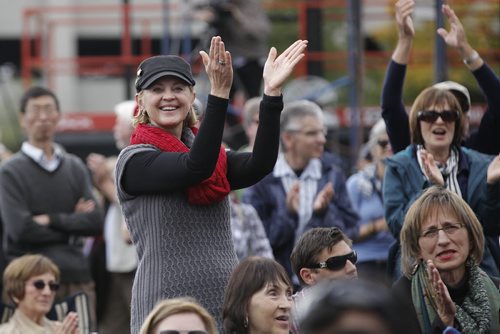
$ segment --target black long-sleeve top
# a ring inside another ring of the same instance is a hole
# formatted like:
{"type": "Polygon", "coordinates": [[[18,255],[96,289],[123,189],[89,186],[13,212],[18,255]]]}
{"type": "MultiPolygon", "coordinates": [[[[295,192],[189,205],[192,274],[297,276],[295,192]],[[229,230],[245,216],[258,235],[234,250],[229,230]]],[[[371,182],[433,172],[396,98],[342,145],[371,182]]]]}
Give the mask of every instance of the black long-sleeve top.
{"type": "MultiPolygon", "coordinates": [[[[494,155],[500,153],[500,79],[485,62],[480,68],[472,72],[475,77],[485,96],[487,101],[487,108],[481,120],[478,130],[470,135],[461,145],[486,154],[490,154],[494,155]]],[[[401,151],[410,144],[410,133],[408,117],[402,98],[404,81],[406,73],[407,66],[391,60],[388,66],[382,92],[381,102],[382,112],[382,116],[386,124],[387,131],[392,148],[394,153],[401,151]]]]}
{"type": "MultiPolygon", "coordinates": [[[[122,179],[122,185],[126,192],[133,195],[160,193],[177,191],[199,183],[211,176],[217,163],[224,127],[225,116],[229,100],[210,95],[208,99],[206,113],[197,135],[189,152],[173,152],[151,151],[136,154],[130,160],[125,167],[122,179]]],[[[260,107],[259,124],[253,152],[227,152],[227,177],[232,189],[245,188],[257,182],[272,171],[277,158],[279,143],[279,126],[280,114],[283,107],[282,96],[276,97],[264,95],[260,107]]]]}

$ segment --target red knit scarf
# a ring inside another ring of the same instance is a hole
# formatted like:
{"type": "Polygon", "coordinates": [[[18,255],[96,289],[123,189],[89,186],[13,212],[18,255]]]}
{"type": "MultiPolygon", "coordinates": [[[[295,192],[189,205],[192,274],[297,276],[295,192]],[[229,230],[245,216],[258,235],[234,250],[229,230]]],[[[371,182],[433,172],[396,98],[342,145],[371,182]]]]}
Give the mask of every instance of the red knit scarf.
{"type": "MultiPolygon", "coordinates": [[[[220,201],[225,198],[230,191],[230,186],[226,176],[227,172],[227,158],[225,148],[221,147],[215,169],[212,175],[207,179],[196,185],[188,187],[186,191],[189,203],[196,205],[208,205],[220,201]]],[[[165,152],[189,152],[190,148],[177,138],[166,131],[152,125],[139,124],[132,135],[130,142],[132,144],[150,144],[155,146],[165,152]]],[[[196,127],[190,127],[195,136],[199,130],[196,127]]]]}

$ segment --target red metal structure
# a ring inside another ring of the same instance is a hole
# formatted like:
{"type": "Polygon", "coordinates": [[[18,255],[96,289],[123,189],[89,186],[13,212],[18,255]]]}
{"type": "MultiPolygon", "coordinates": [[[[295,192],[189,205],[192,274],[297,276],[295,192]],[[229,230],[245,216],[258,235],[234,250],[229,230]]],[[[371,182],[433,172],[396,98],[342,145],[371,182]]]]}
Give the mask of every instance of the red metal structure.
{"type": "MultiPolygon", "coordinates": [[[[167,1],[148,4],[106,5],[83,5],[59,7],[32,7],[25,10],[23,16],[23,29],[21,47],[22,80],[25,86],[29,85],[33,78],[33,72],[40,72],[46,80],[48,87],[52,87],[54,75],[71,71],[79,76],[99,75],[104,76],[110,75],[117,76],[125,75],[127,70],[134,69],[143,59],[152,55],[152,40],[159,37],[158,31],[164,22],[162,15],[165,11],[176,11],[174,4],[165,9],[167,1]],[[110,28],[120,31],[116,36],[121,42],[121,51],[119,55],[93,55],[69,57],[61,57],[56,53],[55,36],[58,30],[67,27],[87,28],[100,26],[105,30],[110,28]],[[133,52],[133,40],[139,40],[139,47],[133,52]]],[[[313,8],[318,8],[322,10],[325,22],[346,22],[348,0],[268,0],[262,2],[271,15],[275,13],[288,13],[298,19],[291,24],[296,30],[296,38],[306,39],[308,35],[307,11],[313,8]]],[[[306,56],[306,61],[302,62],[296,71],[295,75],[307,75],[307,61],[319,61],[324,63],[325,72],[348,72],[346,67],[348,56],[347,50],[326,50],[320,51],[309,51],[306,56]]],[[[371,13],[364,11],[363,22],[392,19],[392,11],[393,1],[383,0],[365,0],[363,4],[372,8],[380,8],[371,13]]],[[[363,54],[363,66],[365,72],[374,69],[384,70],[391,51],[370,51],[363,54]]],[[[463,0],[455,0],[451,3],[459,12],[465,4],[475,3],[484,4],[483,16],[500,17],[500,10],[498,0],[469,1],[463,0]]],[[[500,53],[498,49],[479,49],[484,58],[498,68],[500,53]]],[[[423,66],[424,63],[428,64],[432,57],[432,50],[415,50],[421,53],[415,57],[415,66],[423,66]]],[[[451,56],[451,64],[457,64],[458,60],[451,56]]]]}

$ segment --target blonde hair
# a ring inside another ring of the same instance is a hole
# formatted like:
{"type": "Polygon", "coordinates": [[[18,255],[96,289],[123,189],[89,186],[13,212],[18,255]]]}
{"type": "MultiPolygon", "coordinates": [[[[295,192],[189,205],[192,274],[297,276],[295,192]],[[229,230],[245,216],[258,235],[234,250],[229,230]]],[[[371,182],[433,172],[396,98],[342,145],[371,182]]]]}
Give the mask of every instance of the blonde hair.
{"type": "Polygon", "coordinates": [[[410,278],[413,269],[419,259],[420,254],[419,237],[420,239],[422,224],[430,217],[435,216],[441,212],[446,212],[453,215],[467,230],[471,247],[470,249],[469,258],[477,266],[482,260],[484,248],[484,237],[482,227],[475,214],[468,204],[458,195],[444,188],[436,186],[432,186],[422,193],[422,194],[410,207],[405,217],[403,226],[400,233],[401,247],[401,260],[402,270],[406,277],[410,278]]]}
{"type": "Polygon", "coordinates": [[[167,299],[159,302],[149,314],[143,324],[140,330],[140,334],[153,334],[153,330],[157,327],[159,323],[168,317],[176,314],[187,313],[195,313],[202,321],[208,334],[217,334],[215,323],[213,318],[206,309],[201,306],[194,298],[188,297],[181,297],[179,298],[167,299]]]}
{"type": "MultiPolygon", "coordinates": [[[[150,123],[150,119],[148,113],[147,115],[147,111],[139,106],[138,109],[139,107],[138,113],[133,118],[133,126],[135,127],[139,124],[148,124],[150,123]]],[[[192,127],[196,124],[198,119],[197,118],[194,104],[192,104],[190,110],[187,115],[185,120],[184,121],[184,126],[192,127]]],[[[141,100],[143,93],[144,95],[144,90],[141,91],[137,93],[137,98],[141,100]]],[[[188,86],[191,91],[193,91],[193,87],[192,86],[188,86]]]]}

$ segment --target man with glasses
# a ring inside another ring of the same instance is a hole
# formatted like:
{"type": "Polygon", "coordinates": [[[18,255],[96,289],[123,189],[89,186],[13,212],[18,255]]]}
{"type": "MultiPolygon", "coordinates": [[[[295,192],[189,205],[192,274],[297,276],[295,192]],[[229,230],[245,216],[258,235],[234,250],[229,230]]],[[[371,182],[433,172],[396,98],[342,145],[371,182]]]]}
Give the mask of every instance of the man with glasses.
{"type": "Polygon", "coordinates": [[[293,331],[298,333],[298,324],[303,314],[304,306],[308,297],[308,288],[316,285],[322,281],[326,280],[343,279],[353,279],[357,278],[357,271],[356,267],[357,255],[353,249],[351,240],[337,227],[317,227],[309,230],[302,235],[296,244],[290,257],[291,263],[295,274],[301,283],[302,289],[294,295],[294,308],[292,326],[293,331]]]}
{"type": "Polygon", "coordinates": [[[21,150],[4,163],[0,171],[0,210],[4,228],[4,247],[7,259],[11,260],[27,253],[38,253],[44,255],[53,261],[61,271],[61,287],[57,293],[56,300],[81,291],[85,292],[89,299],[91,318],[95,325],[95,291],[88,260],[82,251],[83,237],[101,234],[103,220],[102,213],[94,198],[89,174],[83,162],[77,157],[64,151],[62,147],[54,142],[56,127],[61,117],[58,100],[54,93],[42,87],[32,87],[21,97],[20,122],[28,138],[22,145],[21,150]]]}
{"type": "MultiPolygon", "coordinates": [[[[273,172],[245,192],[243,200],[255,207],[263,223],[276,260],[285,267],[288,273],[293,277],[290,261],[290,255],[296,242],[304,232],[315,227],[340,227],[348,237],[354,239],[359,235],[358,217],[352,209],[350,201],[347,194],[344,175],[338,166],[332,164],[328,153],[323,152],[326,141],[322,110],[317,104],[306,100],[300,100],[286,104],[282,113],[280,125],[282,152],[279,156],[273,172]]],[[[294,278],[295,284],[299,282],[294,278]]]]}

